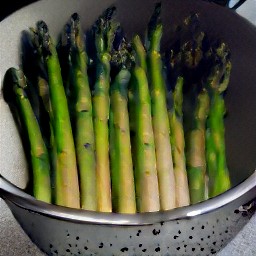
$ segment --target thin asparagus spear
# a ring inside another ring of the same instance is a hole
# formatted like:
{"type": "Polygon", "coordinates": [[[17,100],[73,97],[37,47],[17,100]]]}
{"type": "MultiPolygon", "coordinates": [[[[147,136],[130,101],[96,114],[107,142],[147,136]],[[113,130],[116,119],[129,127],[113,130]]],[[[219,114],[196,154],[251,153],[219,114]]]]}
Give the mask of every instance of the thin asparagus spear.
{"type": "Polygon", "coordinates": [[[20,117],[21,121],[24,125],[24,130],[28,136],[30,151],[31,160],[33,175],[33,192],[34,196],[38,199],[46,202],[51,203],[51,194],[50,171],[50,163],[47,149],[45,145],[44,141],[42,137],[41,131],[27,95],[25,91],[26,85],[26,79],[22,71],[11,68],[7,71],[12,77],[12,84],[16,99],[17,107],[20,117]]]}
{"type": "Polygon", "coordinates": [[[166,87],[163,75],[163,66],[160,51],[160,43],[162,36],[162,25],[160,21],[160,13],[161,5],[157,3],[153,16],[152,16],[148,26],[147,51],[147,61],[149,82],[151,94],[152,107],[152,119],[156,152],[156,162],[159,186],[161,210],[168,210],[176,207],[176,200],[177,198],[177,206],[183,206],[182,198],[184,194],[178,195],[175,194],[178,193],[184,188],[176,190],[175,187],[175,174],[176,176],[176,183],[182,186],[180,178],[182,170],[175,170],[178,172],[174,174],[172,155],[172,151],[170,139],[170,126],[168,118],[166,99],[166,87]]]}
{"type": "Polygon", "coordinates": [[[50,99],[49,98],[49,92],[48,77],[47,72],[42,53],[42,49],[40,48],[38,38],[38,34],[36,30],[31,27],[29,32],[24,32],[24,35],[28,44],[29,44],[30,48],[23,52],[23,68],[25,68],[28,79],[33,83],[36,88],[39,104],[40,129],[44,131],[43,136],[45,142],[49,152],[51,167],[51,173],[52,195],[52,202],[56,203],[54,183],[55,183],[55,175],[57,172],[57,150],[56,145],[54,141],[53,120],[53,116],[50,99]],[[29,54],[26,53],[30,50],[34,54],[29,58],[29,54]]]}
{"type": "Polygon", "coordinates": [[[189,205],[190,201],[189,193],[187,172],[186,168],[185,147],[185,143],[183,125],[183,109],[182,111],[183,103],[183,85],[184,81],[183,77],[179,76],[176,83],[174,90],[172,94],[173,107],[168,111],[171,133],[171,140],[173,160],[174,170],[176,181],[176,202],[178,207],[189,205]]]}
{"type": "Polygon", "coordinates": [[[96,50],[96,81],[94,85],[93,102],[93,117],[95,137],[96,161],[97,198],[97,210],[103,212],[112,212],[111,191],[110,171],[109,154],[109,132],[108,125],[110,102],[109,94],[110,80],[110,53],[116,29],[118,25],[112,18],[116,8],[111,8],[106,10],[96,22],[93,30],[96,50]]]}
{"type": "Polygon", "coordinates": [[[58,169],[57,160],[58,160],[57,155],[57,146],[55,142],[54,136],[53,123],[54,123],[53,118],[53,114],[51,105],[49,97],[49,86],[47,81],[41,77],[39,75],[38,80],[38,89],[39,95],[43,101],[44,107],[47,112],[49,116],[49,120],[50,134],[49,138],[47,140],[49,145],[48,148],[49,153],[51,162],[51,174],[52,194],[53,194],[52,199],[53,203],[56,203],[55,183],[56,179],[56,174],[58,171],[57,167],[58,169]]]}
{"type": "Polygon", "coordinates": [[[135,110],[134,108],[136,121],[135,124],[136,159],[135,160],[135,179],[137,206],[137,210],[140,212],[152,212],[157,211],[160,209],[158,181],[157,177],[155,149],[154,138],[151,115],[151,103],[150,96],[146,74],[143,68],[136,66],[133,71],[133,83],[132,83],[134,94],[134,102],[136,106],[135,110]]]}
{"type": "MultiPolygon", "coordinates": [[[[134,98],[134,93],[133,88],[131,85],[129,88],[128,96],[129,100],[128,101],[129,114],[130,134],[131,142],[132,154],[133,164],[135,167],[136,155],[136,139],[135,132],[136,134],[135,127],[136,119],[135,114],[135,110],[136,106],[134,98]]],[[[140,35],[135,35],[132,41],[132,46],[136,53],[135,55],[136,59],[136,63],[140,66],[146,71],[147,69],[146,56],[146,52],[143,44],[139,36],[140,35]]],[[[133,76],[131,78],[131,82],[129,83],[133,84],[133,76]]]]}
{"type": "Polygon", "coordinates": [[[206,170],[205,147],[205,140],[206,120],[208,115],[209,109],[209,96],[207,90],[202,90],[204,91],[200,92],[197,98],[196,108],[194,112],[193,123],[194,121],[194,127],[187,136],[187,168],[189,184],[189,188],[191,203],[194,204],[202,201],[206,199],[205,196],[206,170]]]}
{"type": "Polygon", "coordinates": [[[208,167],[207,167],[209,179],[209,197],[213,197],[218,195],[224,192],[230,188],[231,184],[230,180],[229,173],[226,161],[225,142],[225,128],[224,124],[225,104],[223,94],[227,87],[229,82],[231,70],[231,63],[229,59],[229,52],[224,43],[221,43],[214,53],[214,56],[217,56],[216,65],[213,69],[212,74],[212,78],[208,84],[208,88],[210,96],[210,107],[209,118],[207,124],[207,148],[207,159],[208,167]],[[214,163],[213,161],[217,161],[214,163]]]}
{"type": "Polygon", "coordinates": [[[118,160],[116,147],[115,142],[116,140],[115,135],[114,120],[112,108],[110,108],[109,119],[109,144],[110,160],[111,178],[112,188],[111,188],[113,212],[118,212],[118,208],[119,198],[118,200],[119,189],[118,185],[119,179],[118,175],[114,175],[117,174],[118,174],[118,160]]]}
{"type": "Polygon", "coordinates": [[[71,17],[70,25],[71,23],[70,34],[71,41],[70,54],[70,88],[70,93],[72,96],[69,103],[72,105],[74,126],[73,132],[75,140],[75,144],[80,183],[80,192],[81,208],[84,209],[97,211],[96,178],[95,144],[93,123],[91,94],[89,84],[87,72],[87,57],[83,40],[83,34],[80,22],[80,18],[76,12],[71,17]]]}
{"type": "Polygon", "coordinates": [[[67,101],[61,75],[59,62],[56,50],[49,33],[47,25],[43,21],[37,22],[37,26],[39,37],[39,41],[47,68],[49,83],[49,92],[53,116],[53,123],[54,139],[56,144],[57,154],[57,165],[56,182],[55,186],[56,190],[56,204],[69,207],[80,208],[80,199],[79,192],[78,175],[76,163],[76,157],[74,144],[67,101]]]}

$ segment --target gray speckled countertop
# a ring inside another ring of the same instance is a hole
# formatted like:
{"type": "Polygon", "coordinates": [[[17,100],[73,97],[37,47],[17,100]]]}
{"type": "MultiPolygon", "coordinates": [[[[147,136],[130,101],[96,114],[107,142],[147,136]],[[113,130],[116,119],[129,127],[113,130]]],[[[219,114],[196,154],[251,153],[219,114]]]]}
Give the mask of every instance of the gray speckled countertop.
{"type": "MultiPolygon", "coordinates": [[[[31,255],[36,256],[40,256],[44,255],[29,239],[26,235],[13,217],[10,211],[2,199],[0,199],[0,210],[1,208],[0,217],[0,256],[29,256],[31,255]]],[[[218,252],[218,256],[255,256],[256,254],[256,233],[255,229],[256,225],[256,215],[254,215],[250,221],[236,237],[219,253],[218,252]]],[[[256,0],[247,0],[243,6],[239,8],[238,13],[245,17],[249,20],[256,25],[256,0]]]]}

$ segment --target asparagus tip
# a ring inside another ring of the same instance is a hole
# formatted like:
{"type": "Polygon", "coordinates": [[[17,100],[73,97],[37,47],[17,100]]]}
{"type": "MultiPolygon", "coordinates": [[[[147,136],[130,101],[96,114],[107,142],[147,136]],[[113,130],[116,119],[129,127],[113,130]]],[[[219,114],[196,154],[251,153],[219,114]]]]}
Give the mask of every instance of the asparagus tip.
{"type": "Polygon", "coordinates": [[[51,54],[51,48],[50,50],[51,41],[48,27],[46,23],[42,20],[39,20],[36,25],[37,27],[39,43],[42,48],[42,54],[46,56],[51,54]]]}

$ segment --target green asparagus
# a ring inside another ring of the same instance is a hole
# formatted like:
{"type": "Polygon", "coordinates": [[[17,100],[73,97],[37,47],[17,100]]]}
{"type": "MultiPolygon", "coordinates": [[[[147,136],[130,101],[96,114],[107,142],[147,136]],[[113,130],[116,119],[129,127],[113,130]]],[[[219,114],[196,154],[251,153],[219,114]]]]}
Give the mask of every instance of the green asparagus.
{"type": "Polygon", "coordinates": [[[160,43],[162,36],[162,25],[159,18],[161,6],[157,3],[154,13],[149,22],[146,45],[147,49],[147,61],[149,84],[151,93],[152,109],[152,119],[156,152],[156,164],[158,177],[160,198],[160,206],[161,210],[168,210],[176,207],[176,199],[175,180],[173,167],[171,143],[170,142],[170,127],[168,117],[166,101],[166,87],[163,75],[163,66],[160,51],[160,43]]]}
{"type": "Polygon", "coordinates": [[[7,72],[8,77],[9,73],[12,78],[12,87],[16,98],[17,108],[20,118],[20,119],[24,126],[23,129],[27,135],[29,142],[30,156],[33,174],[33,193],[35,197],[39,200],[51,203],[51,193],[50,170],[50,162],[48,152],[46,146],[42,137],[41,131],[27,95],[25,89],[27,86],[27,82],[22,70],[17,70],[14,68],[10,68],[7,72]]]}
{"type": "Polygon", "coordinates": [[[57,156],[57,169],[55,185],[55,192],[56,204],[69,207],[80,208],[80,200],[78,178],[75,149],[70,120],[67,101],[61,75],[59,62],[56,50],[49,33],[47,25],[43,21],[37,22],[37,26],[39,37],[39,41],[47,68],[49,83],[49,92],[53,117],[53,124],[54,140],[56,144],[57,156]]]}
{"type": "Polygon", "coordinates": [[[190,199],[192,204],[200,202],[206,199],[206,193],[205,189],[206,183],[206,173],[205,140],[206,120],[208,115],[209,109],[209,96],[207,91],[203,90],[197,97],[197,103],[194,113],[193,122],[194,120],[194,126],[187,136],[187,168],[189,184],[190,199]]]}
{"type": "Polygon", "coordinates": [[[177,207],[185,206],[190,204],[188,181],[186,166],[185,147],[185,143],[183,125],[183,85],[184,81],[183,77],[179,76],[176,83],[174,90],[172,93],[172,108],[170,108],[168,112],[171,132],[171,140],[173,160],[174,169],[176,185],[176,199],[177,207]]]}
{"type": "Polygon", "coordinates": [[[132,156],[131,148],[130,131],[128,107],[127,100],[128,102],[128,87],[131,75],[130,72],[130,68],[133,62],[133,57],[130,47],[125,38],[122,38],[116,50],[113,51],[111,63],[113,70],[117,69],[117,74],[114,78],[114,82],[111,84],[110,93],[110,107],[112,114],[110,122],[110,135],[113,134],[110,138],[110,145],[112,145],[112,150],[110,151],[111,161],[112,189],[113,206],[115,211],[122,213],[135,213],[136,211],[135,189],[134,180],[132,156]]]}
{"type": "Polygon", "coordinates": [[[70,83],[69,88],[71,97],[70,98],[70,103],[72,111],[73,131],[75,142],[77,160],[80,182],[80,191],[81,209],[97,211],[96,176],[95,145],[92,111],[92,106],[91,95],[87,72],[87,57],[83,40],[83,34],[80,22],[80,18],[76,12],[71,16],[70,25],[70,35],[66,35],[70,37],[70,68],[69,72],[70,76],[70,83]]]}
{"type": "MultiPolygon", "coordinates": [[[[129,114],[130,134],[132,150],[132,153],[133,165],[135,165],[136,157],[136,139],[135,132],[136,134],[135,127],[136,119],[135,114],[135,110],[136,106],[134,98],[134,93],[133,88],[131,85],[128,89],[128,104],[129,114]]],[[[132,41],[132,46],[135,52],[136,52],[135,56],[135,60],[137,64],[143,68],[145,70],[147,70],[146,57],[146,52],[143,44],[139,36],[140,35],[135,35],[132,41]]],[[[133,77],[132,75],[130,84],[134,83],[133,82],[133,77]]]]}
{"type": "Polygon", "coordinates": [[[146,74],[143,68],[136,66],[133,71],[132,85],[134,93],[134,103],[136,104],[136,108],[134,108],[134,113],[136,121],[135,124],[135,140],[136,144],[135,169],[135,181],[137,205],[137,210],[140,212],[152,212],[160,210],[159,191],[156,166],[156,162],[155,147],[153,129],[151,115],[151,103],[150,96],[146,74]]]}
{"type": "Polygon", "coordinates": [[[207,124],[206,146],[207,154],[207,168],[209,179],[209,197],[213,197],[218,195],[224,192],[230,188],[231,184],[230,180],[229,173],[226,161],[225,142],[225,131],[224,122],[225,106],[223,94],[227,87],[229,82],[231,70],[231,63],[229,59],[229,51],[224,43],[221,43],[215,50],[213,53],[213,58],[215,58],[215,65],[212,70],[208,84],[208,88],[210,96],[210,107],[209,116],[207,124]]]}
{"type": "Polygon", "coordinates": [[[97,207],[98,211],[107,212],[112,212],[111,191],[110,169],[109,156],[109,131],[108,126],[110,102],[109,94],[110,80],[110,61],[111,57],[110,53],[116,30],[118,25],[112,18],[116,8],[111,8],[106,10],[96,22],[93,29],[96,52],[96,81],[94,85],[93,100],[93,115],[95,138],[96,160],[96,169],[97,191],[97,207]]]}

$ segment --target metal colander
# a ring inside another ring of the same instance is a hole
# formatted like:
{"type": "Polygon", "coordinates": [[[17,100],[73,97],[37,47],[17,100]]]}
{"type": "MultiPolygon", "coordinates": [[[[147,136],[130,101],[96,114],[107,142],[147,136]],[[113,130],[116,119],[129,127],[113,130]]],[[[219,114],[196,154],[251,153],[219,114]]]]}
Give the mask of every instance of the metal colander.
{"type": "MultiPolygon", "coordinates": [[[[219,196],[201,203],[168,211],[131,215],[90,212],[51,205],[36,200],[15,186],[22,187],[27,183],[27,168],[20,141],[11,115],[8,107],[0,94],[1,113],[0,132],[0,146],[1,150],[0,159],[0,196],[4,199],[19,223],[34,243],[43,251],[49,255],[162,255],[208,255],[216,253],[228,243],[249,220],[255,210],[256,186],[256,176],[254,172],[256,165],[255,151],[256,139],[256,121],[255,117],[256,107],[255,97],[256,93],[256,73],[254,69],[256,65],[256,29],[245,20],[226,8],[198,0],[165,0],[163,4],[163,24],[179,24],[181,20],[193,11],[199,12],[202,22],[203,28],[207,33],[215,38],[220,36],[229,45],[232,55],[233,70],[228,93],[226,97],[229,114],[226,125],[227,156],[232,180],[235,187],[219,196]],[[12,182],[8,182],[3,176],[12,182]]],[[[42,19],[46,21],[52,34],[56,38],[71,14],[77,11],[81,16],[84,29],[88,28],[103,10],[113,4],[117,6],[119,19],[129,37],[136,31],[142,35],[154,6],[154,0],[143,1],[129,0],[120,0],[116,1],[108,0],[98,1],[96,5],[94,0],[43,0],[21,10],[0,23],[0,35],[8,35],[1,43],[0,73],[4,74],[8,67],[19,65],[19,54],[20,34],[22,30],[35,25],[38,20],[42,19]]],[[[163,46],[167,45],[170,39],[171,30],[168,26],[163,39],[163,46]]]]}

